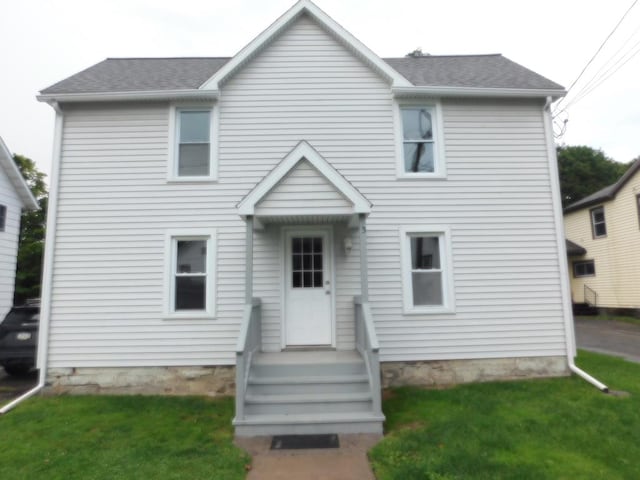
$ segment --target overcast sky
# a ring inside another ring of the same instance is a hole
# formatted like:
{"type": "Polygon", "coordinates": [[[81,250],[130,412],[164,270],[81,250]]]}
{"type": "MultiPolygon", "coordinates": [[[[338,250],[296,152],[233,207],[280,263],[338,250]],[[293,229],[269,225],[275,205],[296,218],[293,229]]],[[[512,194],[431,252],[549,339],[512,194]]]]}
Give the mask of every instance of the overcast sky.
{"type": "MultiPolygon", "coordinates": [[[[0,135],[12,151],[31,157],[46,174],[50,172],[54,114],[50,107],[35,100],[38,91],[107,57],[232,56],[294,4],[293,0],[118,0],[101,1],[80,0],[14,0],[4,2],[0,19],[0,135]]],[[[381,57],[402,56],[419,47],[430,54],[459,54],[500,53],[568,88],[631,4],[632,0],[540,0],[525,2],[509,0],[316,0],[318,6],[381,57]]],[[[629,61],[598,88],[567,108],[569,121],[562,142],[570,145],[584,144],[601,149],[615,160],[627,162],[640,154],[640,56],[631,57],[640,46],[640,4],[632,9],[565,103],[611,59],[610,67],[626,52],[630,53],[616,65],[629,61]]]]}

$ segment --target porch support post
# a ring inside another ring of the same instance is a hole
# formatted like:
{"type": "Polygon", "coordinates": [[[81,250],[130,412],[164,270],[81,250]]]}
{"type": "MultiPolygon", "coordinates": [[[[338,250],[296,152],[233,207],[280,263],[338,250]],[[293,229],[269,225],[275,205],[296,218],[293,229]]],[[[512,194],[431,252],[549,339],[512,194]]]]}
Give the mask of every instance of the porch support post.
{"type": "Polygon", "coordinates": [[[358,225],[360,249],[360,263],[361,297],[362,302],[368,302],[368,277],[367,270],[368,272],[367,246],[366,223],[366,214],[359,214],[359,225],[358,225]]]}
{"type": "Polygon", "coordinates": [[[253,216],[246,216],[246,247],[245,288],[245,304],[252,305],[253,295],[253,223],[254,221],[253,216]]]}

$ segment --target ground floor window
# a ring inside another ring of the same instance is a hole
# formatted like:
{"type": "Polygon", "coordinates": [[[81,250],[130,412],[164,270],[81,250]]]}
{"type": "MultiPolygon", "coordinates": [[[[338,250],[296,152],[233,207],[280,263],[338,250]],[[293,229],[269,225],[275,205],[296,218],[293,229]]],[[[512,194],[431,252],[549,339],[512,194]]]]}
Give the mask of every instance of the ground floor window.
{"type": "Polygon", "coordinates": [[[215,247],[215,232],[205,232],[197,230],[168,231],[166,240],[167,260],[167,268],[165,298],[167,316],[175,317],[214,316],[215,247]]]}
{"type": "Polygon", "coordinates": [[[586,277],[591,276],[595,276],[595,265],[594,260],[589,260],[585,261],[579,261],[573,263],[573,270],[574,278],[586,277]]]}
{"type": "Polygon", "coordinates": [[[6,217],[7,208],[3,205],[0,205],[0,232],[5,231],[6,217]]]}
{"type": "Polygon", "coordinates": [[[404,309],[405,313],[434,313],[453,310],[453,280],[452,275],[449,230],[445,227],[402,227],[401,232],[401,249],[402,257],[404,309]]]}

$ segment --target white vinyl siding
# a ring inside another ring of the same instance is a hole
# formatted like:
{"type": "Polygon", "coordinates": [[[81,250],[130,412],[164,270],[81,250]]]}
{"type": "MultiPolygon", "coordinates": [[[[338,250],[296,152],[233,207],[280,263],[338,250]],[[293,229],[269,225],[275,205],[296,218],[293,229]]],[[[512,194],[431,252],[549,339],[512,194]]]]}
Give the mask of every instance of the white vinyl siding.
{"type": "MultiPolygon", "coordinates": [[[[304,15],[222,86],[219,106],[218,183],[167,183],[169,105],[157,103],[66,106],[52,298],[50,367],[232,364],[244,304],[245,224],[236,211],[239,201],[301,141],[305,140],[374,205],[367,221],[369,287],[372,311],[384,361],[565,355],[558,252],[552,214],[549,172],[540,101],[441,99],[447,166],[446,182],[397,181],[396,172],[396,143],[393,102],[387,82],[304,15]],[[163,320],[164,247],[166,229],[217,229],[216,319],[163,320]],[[426,224],[446,225],[451,232],[452,270],[456,296],[456,314],[403,315],[399,227],[426,224]]],[[[254,265],[254,296],[262,298],[263,349],[278,350],[281,344],[282,251],[279,225],[272,225],[255,232],[254,265]]],[[[360,293],[358,232],[338,223],[334,231],[337,349],[354,348],[353,296],[360,293]],[[353,238],[353,250],[347,256],[341,243],[346,236],[353,238]]]]}
{"type": "Polygon", "coordinates": [[[0,205],[5,206],[5,211],[4,228],[0,229],[0,321],[9,310],[13,304],[14,287],[19,236],[22,203],[12,183],[9,179],[2,167],[0,167],[0,205]]]}

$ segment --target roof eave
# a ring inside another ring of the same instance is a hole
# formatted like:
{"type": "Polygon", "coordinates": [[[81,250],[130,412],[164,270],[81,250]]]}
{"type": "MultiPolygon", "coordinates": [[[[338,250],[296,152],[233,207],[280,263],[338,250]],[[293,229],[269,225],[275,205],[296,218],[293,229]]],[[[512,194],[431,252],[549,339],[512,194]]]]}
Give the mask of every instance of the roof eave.
{"type": "Polygon", "coordinates": [[[51,103],[109,102],[120,101],[144,101],[167,100],[217,100],[220,93],[216,90],[186,89],[180,90],[133,91],[113,92],[61,93],[43,94],[36,96],[37,100],[41,102],[51,103]]]}
{"type": "Polygon", "coordinates": [[[563,214],[567,214],[570,213],[587,208],[592,207],[614,199],[616,194],[610,194],[605,196],[599,197],[589,201],[576,205],[570,205],[563,210],[563,214]]]}
{"type": "Polygon", "coordinates": [[[471,87],[441,86],[412,86],[410,87],[393,87],[392,91],[395,97],[430,96],[495,97],[542,98],[551,97],[554,101],[566,95],[566,90],[550,89],[501,88],[471,87]]]}

